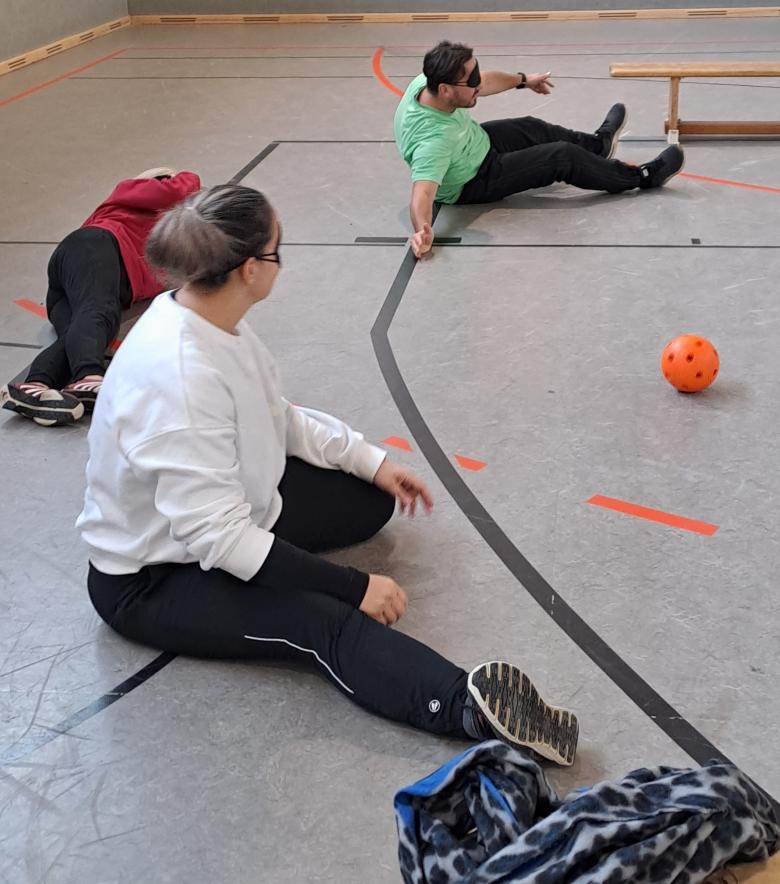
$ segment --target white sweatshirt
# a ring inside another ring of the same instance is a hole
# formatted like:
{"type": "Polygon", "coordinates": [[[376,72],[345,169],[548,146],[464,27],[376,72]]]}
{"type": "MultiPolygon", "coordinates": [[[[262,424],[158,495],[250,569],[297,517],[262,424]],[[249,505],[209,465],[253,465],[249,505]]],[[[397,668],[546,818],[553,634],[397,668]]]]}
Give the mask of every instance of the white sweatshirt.
{"type": "Polygon", "coordinates": [[[331,416],[292,405],[280,395],[278,371],[272,356],[243,319],[233,334],[227,333],[178,303],[169,292],[158,296],[124,341],[107,372],[92,418],[84,509],[77,521],[95,567],[107,574],[135,573],[146,564],[199,562],[203,569],[220,568],[248,581],[262,565],[275,539],[270,531],[283,509],[278,487],[289,454],[322,468],[338,468],[370,482],[386,456],[384,451],[364,441],[362,436],[331,416]]]}

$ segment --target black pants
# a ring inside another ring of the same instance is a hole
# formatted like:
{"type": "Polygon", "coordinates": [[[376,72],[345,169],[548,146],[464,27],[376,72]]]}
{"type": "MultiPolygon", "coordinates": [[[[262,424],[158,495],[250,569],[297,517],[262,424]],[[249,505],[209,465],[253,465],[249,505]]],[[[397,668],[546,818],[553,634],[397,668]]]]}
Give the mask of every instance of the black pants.
{"type": "Polygon", "coordinates": [[[593,134],[574,131],[531,117],[484,122],[483,127],[489,136],[491,147],[476,176],[466,184],[458,200],[460,204],[493,202],[515,193],[534,188],[544,187],[556,182],[565,182],[584,189],[608,191],[614,193],[639,187],[640,178],[638,167],[598,155],[603,148],[603,139],[593,134]]]}
{"type": "Polygon", "coordinates": [[[43,382],[51,387],[59,388],[88,375],[104,374],[106,348],[118,331],[122,309],[130,305],[132,297],[126,270],[115,237],[108,231],[97,228],[81,228],[68,235],[55,249],[48,266],[48,290],[46,304],[48,316],[57,334],[57,340],[39,354],[32,363],[27,380],[43,382]]]}
{"type": "Polygon", "coordinates": [[[374,713],[433,732],[468,738],[462,727],[467,673],[416,640],[375,621],[357,609],[367,585],[367,575],[327,562],[311,552],[349,545],[368,538],[382,528],[393,514],[394,500],[374,486],[339,471],[322,470],[291,458],[280,486],[284,509],[273,530],[277,537],[263,568],[246,583],[221,570],[204,571],[195,563],[146,566],[136,575],[109,576],[90,566],[88,585],[93,605],[104,621],[126,638],[172,653],[201,657],[240,659],[293,659],[311,665],[351,699],[374,713]]]}

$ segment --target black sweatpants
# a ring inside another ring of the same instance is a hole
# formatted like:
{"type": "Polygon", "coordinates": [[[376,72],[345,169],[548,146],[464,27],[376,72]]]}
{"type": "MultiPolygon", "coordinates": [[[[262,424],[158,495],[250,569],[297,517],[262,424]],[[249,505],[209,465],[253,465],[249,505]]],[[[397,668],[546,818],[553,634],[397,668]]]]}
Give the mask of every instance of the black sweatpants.
{"type": "Polygon", "coordinates": [[[469,738],[462,727],[467,675],[464,671],[415,639],[377,622],[358,610],[368,582],[369,575],[328,562],[313,553],[326,549],[347,546],[368,539],[388,522],[394,510],[394,499],[372,485],[339,471],[323,470],[290,457],[280,488],[284,508],[273,530],[276,537],[269,556],[253,579],[245,582],[221,570],[202,571],[198,564],[163,564],[144,567],[138,574],[108,576],[90,565],[88,584],[93,606],[108,625],[127,638],[168,652],[198,657],[241,659],[293,659],[310,665],[351,699],[372,712],[436,733],[469,738]]]}
{"type": "Polygon", "coordinates": [[[546,186],[556,182],[565,182],[584,189],[608,191],[614,193],[639,187],[640,177],[638,167],[598,155],[603,148],[603,140],[596,135],[574,131],[531,117],[492,121],[482,124],[490,139],[491,147],[475,177],[466,184],[458,200],[460,204],[493,202],[515,193],[546,186]]]}
{"type": "Polygon", "coordinates": [[[71,232],[55,249],[48,266],[48,289],[46,303],[48,316],[57,334],[57,340],[38,354],[32,364],[27,377],[27,381],[39,381],[57,389],[88,375],[101,375],[105,372],[105,350],[118,331],[122,309],[130,305],[132,297],[129,281],[116,239],[108,230],[87,227],[71,232]]]}

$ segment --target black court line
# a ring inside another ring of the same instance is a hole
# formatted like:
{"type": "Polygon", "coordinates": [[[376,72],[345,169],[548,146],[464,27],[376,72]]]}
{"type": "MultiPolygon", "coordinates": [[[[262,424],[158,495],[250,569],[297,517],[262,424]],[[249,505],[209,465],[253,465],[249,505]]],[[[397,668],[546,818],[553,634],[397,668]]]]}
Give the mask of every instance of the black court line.
{"type": "MultiPolygon", "coordinates": [[[[0,755],[0,765],[11,764],[38,749],[93,717],[144,683],[176,658],[175,654],[165,652],[160,654],[148,664],[115,687],[115,688],[52,727],[48,728],[43,732],[30,733],[7,748],[0,755]]],[[[245,166],[230,179],[231,183],[238,183],[278,146],[278,142],[272,142],[261,151],[245,166]]]]}
{"type": "Polygon", "coordinates": [[[153,676],[175,658],[174,654],[162,653],[148,664],[110,691],[76,712],[58,724],[41,732],[31,733],[10,746],[0,755],[0,765],[12,764],[25,756],[47,744],[107,708],[153,676]]]}
{"type": "MultiPolygon", "coordinates": [[[[377,237],[357,236],[354,241],[355,244],[407,244],[409,237],[377,237]]],[[[461,243],[461,237],[440,237],[434,238],[433,245],[455,245],[461,243]]]]}
{"type": "Polygon", "coordinates": [[[395,139],[278,139],[276,143],[281,144],[381,144],[395,144],[395,139]]]}
{"type": "Polygon", "coordinates": [[[294,247],[322,247],[345,248],[364,248],[377,247],[400,246],[408,243],[408,237],[390,237],[386,238],[377,238],[376,241],[364,242],[358,242],[354,241],[350,242],[282,242],[283,248],[294,247]]]}
{"type": "Polygon", "coordinates": [[[4,342],[0,341],[0,347],[13,348],[30,349],[37,350],[42,349],[43,345],[22,343],[18,342],[4,342]]]}
{"type": "MultiPolygon", "coordinates": [[[[780,250],[780,245],[700,244],[696,243],[670,244],[593,244],[573,243],[569,244],[551,243],[458,243],[459,237],[443,237],[434,240],[434,244],[446,248],[490,249],[494,248],[507,249],[652,249],[660,250],[667,249],[690,249],[695,245],[700,249],[780,250]]],[[[283,248],[310,247],[345,248],[394,246],[407,245],[409,237],[357,237],[353,242],[313,241],[283,242],[283,248]]]]}
{"type": "Polygon", "coordinates": [[[229,180],[229,183],[236,184],[243,180],[247,175],[269,155],[279,146],[279,142],[271,142],[229,180]]]}
{"type": "MultiPolygon", "coordinates": [[[[657,250],[672,249],[692,249],[694,244],[689,243],[673,244],[617,243],[588,244],[584,243],[519,243],[515,244],[499,243],[462,243],[458,244],[443,244],[450,248],[469,248],[482,249],[499,248],[514,249],[518,248],[527,249],[653,249],[657,250]]],[[[697,249],[735,249],[758,250],[775,250],[780,249],[780,245],[702,244],[695,244],[697,249]]]]}
{"type": "MultiPolygon", "coordinates": [[[[406,254],[371,330],[371,340],[379,366],[392,397],[424,456],[459,508],[510,572],[559,628],[659,727],[699,765],[713,760],[734,764],[721,751],[693,726],[632,668],[576,613],[522,554],[489,513],[459,474],[427,425],[408,388],[396,360],[389,338],[389,330],[413,274],[417,261],[410,249],[406,254]]],[[[763,790],[776,812],[780,814],[780,804],[763,790]]]]}

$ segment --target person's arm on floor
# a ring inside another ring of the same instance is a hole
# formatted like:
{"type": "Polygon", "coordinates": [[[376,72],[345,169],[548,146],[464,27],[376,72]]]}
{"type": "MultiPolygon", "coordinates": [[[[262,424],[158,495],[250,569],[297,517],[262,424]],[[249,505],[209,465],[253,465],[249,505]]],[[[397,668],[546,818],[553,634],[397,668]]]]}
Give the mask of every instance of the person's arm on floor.
{"type": "Polygon", "coordinates": [[[108,201],[128,209],[143,211],[166,211],[201,188],[201,180],[195,172],[182,171],[170,177],[161,179],[154,178],[150,179],[143,178],[129,179],[120,183],[112,194],[108,201]]]}
{"type": "Polygon", "coordinates": [[[445,138],[432,138],[417,145],[409,161],[413,185],[410,206],[410,216],[414,233],[410,241],[410,245],[416,258],[421,258],[430,251],[433,241],[432,223],[433,205],[438,189],[445,177],[451,162],[451,146],[445,138]]]}
{"type": "Polygon", "coordinates": [[[430,251],[433,241],[432,221],[433,205],[438,186],[438,182],[427,180],[418,180],[413,183],[410,205],[410,217],[414,233],[410,240],[410,245],[415,255],[418,259],[430,251]]]}
{"type": "Polygon", "coordinates": [[[518,73],[509,73],[498,71],[484,71],[482,75],[482,79],[479,96],[488,96],[498,94],[512,89],[525,88],[539,94],[549,94],[554,85],[549,80],[551,72],[526,74],[525,82],[523,86],[523,75],[518,73]]]}

